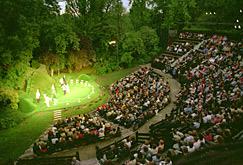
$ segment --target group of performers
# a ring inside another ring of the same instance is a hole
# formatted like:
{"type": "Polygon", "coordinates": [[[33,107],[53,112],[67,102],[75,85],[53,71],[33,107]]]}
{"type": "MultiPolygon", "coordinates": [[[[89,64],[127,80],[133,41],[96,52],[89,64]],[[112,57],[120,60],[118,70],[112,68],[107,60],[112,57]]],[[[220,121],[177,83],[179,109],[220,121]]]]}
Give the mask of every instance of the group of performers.
{"type": "MultiPolygon", "coordinates": [[[[50,107],[50,102],[53,102],[54,105],[57,105],[57,100],[58,102],[57,97],[55,86],[53,83],[51,88],[52,90],[52,97],[49,97],[45,94],[43,94],[43,95],[45,102],[46,106],[49,107],[50,107]]],[[[41,90],[37,89],[36,94],[36,102],[39,103],[40,101],[41,96],[40,91],[41,90]]]]}
{"type": "MultiPolygon", "coordinates": [[[[52,96],[51,97],[47,96],[48,95],[44,93],[43,95],[45,102],[45,103],[47,107],[50,107],[50,103],[53,102],[53,105],[57,105],[58,100],[57,99],[57,95],[56,88],[54,84],[52,84],[51,89],[52,92],[51,93],[52,96]]],[[[68,85],[65,79],[65,76],[61,78],[60,81],[61,88],[63,89],[64,95],[67,95],[65,94],[70,93],[70,90],[68,85]]],[[[41,94],[39,89],[37,89],[36,94],[36,102],[38,103],[40,102],[41,94]]]]}
{"type": "MultiPolygon", "coordinates": [[[[52,84],[51,89],[52,92],[51,93],[52,96],[50,97],[47,96],[47,94],[43,94],[43,95],[45,102],[46,106],[49,107],[50,107],[50,103],[53,102],[53,105],[57,105],[58,99],[57,100],[57,95],[56,88],[54,84],[52,84]]],[[[59,82],[64,94],[64,96],[65,96],[70,93],[70,89],[68,84],[65,78],[65,74],[62,78],[60,78],[59,82]]],[[[85,86],[85,87],[90,86],[92,87],[92,92],[90,93],[94,93],[94,87],[91,85],[86,81],[81,80],[80,83],[85,86]]],[[[37,89],[36,94],[36,102],[39,103],[41,98],[41,94],[39,89],[37,89]]],[[[70,80],[71,85],[72,84],[74,83],[73,80],[70,80]]],[[[79,80],[76,80],[76,84],[78,84],[79,82],[79,80]]]]}
{"type": "Polygon", "coordinates": [[[64,77],[60,78],[60,81],[59,81],[61,85],[62,90],[63,88],[64,95],[67,95],[65,94],[70,93],[70,89],[68,84],[67,83],[66,79],[65,78],[65,74],[64,77]]]}

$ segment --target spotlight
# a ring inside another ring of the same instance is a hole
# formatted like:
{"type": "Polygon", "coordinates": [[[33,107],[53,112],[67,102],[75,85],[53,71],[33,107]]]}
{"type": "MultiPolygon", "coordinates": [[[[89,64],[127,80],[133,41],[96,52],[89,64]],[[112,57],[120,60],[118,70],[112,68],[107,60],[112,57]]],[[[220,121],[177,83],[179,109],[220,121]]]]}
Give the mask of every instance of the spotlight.
{"type": "Polygon", "coordinates": [[[211,15],[212,13],[213,12],[208,13],[211,15]]]}
{"type": "Polygon", "coordinates": [[[242,10],[240,8],[240,13],[242,13],[242,10]]]}
{"type": "Polygon", "coordinates": [[[235,24],[234,28],[237,29],[237,26],[235,24]]]}
{"type": "Polygon", "coordinates": [[[239,21],[237,18],[236,22],[238,23],[239,21]]]}
{"type": "Polygon", "coordinates": [[[241,29],[241,27],[242,26],[238,25],[238,28],[241,29]]]}
{"type": "Polygon", "coordinates": [[[208,15],[208,12],[206,12],[206,15],[208,15]]]}
{"type": "Polygon", "coordinates": [[[216,15],[216,12],[213,12],[214,15],[216,15]]]}

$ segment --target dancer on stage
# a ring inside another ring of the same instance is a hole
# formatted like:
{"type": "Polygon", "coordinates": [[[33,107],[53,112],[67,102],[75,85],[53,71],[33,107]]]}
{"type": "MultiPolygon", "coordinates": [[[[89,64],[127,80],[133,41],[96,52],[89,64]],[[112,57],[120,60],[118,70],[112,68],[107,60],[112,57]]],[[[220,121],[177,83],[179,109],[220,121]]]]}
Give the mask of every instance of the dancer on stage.
{"type": "Polygon", "coordinates": [[[57,93],[56,95],[56,89],[54,84],[53,83],[51,88],[52,90],[52,97],[56,97],[57,93]]]}
{"type": "Polygon", "coordinates": [[[62,87],[64,84],[64,79],[62,78],[61,77],[59,81],[61,85],[62,87]]]}
{"type": "Polygon", "coordinates": [[[44,96],[45,102],[47,107],[51,107],[50,106],[51,97],[50,99],[45,93],[44,96]]]}
{"type": "Polygon", "coordinates": [[[62,87],[64,94],[65,96],[67,92],[67,86],[64,84],[63,83],[62,87]]]}
{"type": "Polygon", "coordinates": [[[70,93],[70,89],[68,84],[66,84],[66,90],[68,94],[70,93]]]}
{"type": "Polygon", "coordinates": [[[39,89],[37,89],[36,94],[36,102],[39,103],[40,101],[40,97],[41,95],[39,89]]]}

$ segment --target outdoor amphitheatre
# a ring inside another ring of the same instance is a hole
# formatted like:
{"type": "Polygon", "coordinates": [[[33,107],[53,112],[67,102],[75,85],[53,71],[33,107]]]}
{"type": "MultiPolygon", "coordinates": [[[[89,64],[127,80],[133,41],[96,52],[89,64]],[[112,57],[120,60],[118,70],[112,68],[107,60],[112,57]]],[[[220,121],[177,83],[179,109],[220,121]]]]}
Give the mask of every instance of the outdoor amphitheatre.
{"type": "Polygon", "coordinates": [[[16,1],[6,0],[1,2],[0,9],[0,122],[0,165],[169,165],[208,164],[237,165],[243,164],[243,18],[243,1],[237,0],[93,0],[22,0],[16,1]]]}

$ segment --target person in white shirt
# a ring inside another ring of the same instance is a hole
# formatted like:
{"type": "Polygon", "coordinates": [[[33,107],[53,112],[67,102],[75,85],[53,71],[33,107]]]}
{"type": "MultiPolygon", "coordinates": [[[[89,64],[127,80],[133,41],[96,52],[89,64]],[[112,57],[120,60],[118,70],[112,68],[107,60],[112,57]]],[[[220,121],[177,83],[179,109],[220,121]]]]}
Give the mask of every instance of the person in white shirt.
{"type": "Polygon", "coordinates": [[[195,151],[195,149],[193,143],[190,142],[188,147],[187,145],[188,152],[191,153],[195,151]]]}
{"type": "Polygon", "coordinates": [[[201,146],[201,142],[196,136],[195,138],[195,143],[194,141],[193,146],[195,150],[199,150],[199,149],[201,146]]]}

